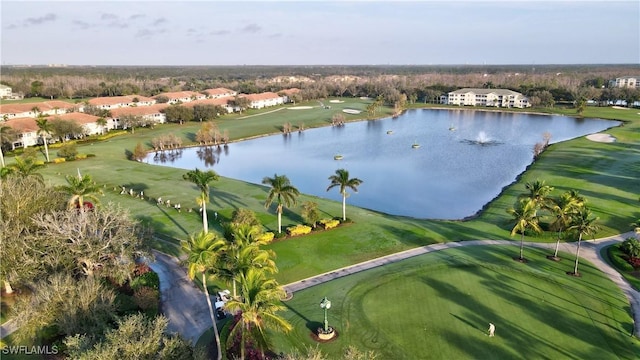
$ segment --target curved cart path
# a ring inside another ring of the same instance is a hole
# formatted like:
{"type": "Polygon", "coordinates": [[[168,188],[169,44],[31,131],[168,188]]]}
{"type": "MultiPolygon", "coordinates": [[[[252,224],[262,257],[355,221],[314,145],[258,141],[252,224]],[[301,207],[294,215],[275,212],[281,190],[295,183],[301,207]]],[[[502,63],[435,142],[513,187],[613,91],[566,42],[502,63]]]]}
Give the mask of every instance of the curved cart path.
{"type": "MultiPolygon", "coordinates": [[[[210,320],[206,299],[203,294],[188,277],[185,269],[177,258],[154,250],[155,261],[149,265],[160,277],[161,306],[162,312],[169,320],[168,332],[178,333],[195,344],[201,335],[212,326],[210,320]]],[[[519,246],[519,241],[501,240],[475,240],[434,244],[403,251],[342,268],[282,286],[289,294],[345,276],[435,251],[466,246],[498,245],[519,246]]],[[[633,232],[623,234],[591,241],[582,241],[581,258],[588,260],[607,275],[624,292],[630,303],[635,324],[635,334],[640,334],[640,293],[632,288],[617,271],[607,264],[600,253],[602,248],[613,243],[620,242],[629,237],[635,236],[633,232]]],[[[576,243],[560,243],[560,250],[569,253],[575,253],[576,243]]],[[[525,246],[552,249],[556,243],[538,243],[526,242],[525,246]]],[[[3,324],[1,331],[2,338],[12,332],[11,322],[3,324]]],[[[211,301],[216,301],[213,295],[211,301]]]]}

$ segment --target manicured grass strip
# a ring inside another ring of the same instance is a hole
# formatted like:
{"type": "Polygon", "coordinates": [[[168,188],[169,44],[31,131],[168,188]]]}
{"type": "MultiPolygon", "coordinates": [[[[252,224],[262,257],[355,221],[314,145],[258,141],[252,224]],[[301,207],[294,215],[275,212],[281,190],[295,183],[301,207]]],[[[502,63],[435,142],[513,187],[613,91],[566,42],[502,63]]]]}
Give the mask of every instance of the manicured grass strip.
{"type": "Polygon", "coordinates": [[[339,336],[335,341],[319,345],[329,358],[338,358],[350,344],[363,350],[374,350],[384,359],[511,359],[515,358],[634,359],[640,356],[640,341],[630,336],[632,321],[626,299],[620,290],[596,268],[586,263],[581,264],[582,278],[569,277],[564,273],[571,270],[571,263],[548,261],[544,250],[526,249],[530,263],[522,264],[511,260],[517,248],[510,246],[475,246],[436,252],[336,280],[295,293],[294,298],[284,304],[290,309],[284,315],[296,328],[288,335],[273,334],[277,352],[316,345],[309,334],[322,324],[323,313],[318,304],[325,295],[333,302],[329,315],[329,324],[337,328],[339,336]],[[490,338],[486,335],[489,321],[497,325],[496,338],[490,338]]]}

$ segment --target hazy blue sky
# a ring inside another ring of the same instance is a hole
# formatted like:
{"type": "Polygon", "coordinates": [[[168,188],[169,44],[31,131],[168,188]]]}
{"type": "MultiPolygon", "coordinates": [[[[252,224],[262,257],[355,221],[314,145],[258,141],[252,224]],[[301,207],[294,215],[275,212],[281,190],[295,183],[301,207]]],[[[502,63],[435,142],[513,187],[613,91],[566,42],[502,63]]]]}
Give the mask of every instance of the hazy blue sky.
{"type": "Polygon", "coordinates": [[[640,63],[640,1],[456,1],[257,1],[249,2],[215,1],[1,1],[1,60],[3,64],[155,65],[326,64],[563,64],[584,63],[640,63]]]}

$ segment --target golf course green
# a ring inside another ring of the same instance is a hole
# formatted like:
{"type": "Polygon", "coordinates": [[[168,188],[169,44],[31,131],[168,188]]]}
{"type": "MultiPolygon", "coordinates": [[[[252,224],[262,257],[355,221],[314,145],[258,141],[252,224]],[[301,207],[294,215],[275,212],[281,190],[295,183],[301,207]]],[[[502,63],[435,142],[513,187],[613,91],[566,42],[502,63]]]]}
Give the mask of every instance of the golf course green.
{"type": "Polygon", "coordinates": [[[582,278],[569,277],[565,273],[571,266],[570,262],[555,262],[545,259],[545,250],[527,249],[529,261],[526,265],[512,260],[514,248],[507,246],[473,246],[435,252],[335,280],[298,292],[286,304],[286,317],[295,327],[289,335],[273,334],[277,351],[290,352],[292,348],[316,347],[316,343],[310,334],[322,325],[323,315],[318,303],[326,295],[333,303],[329,313],[329,325],[335,327],[339,335],[331,342],[319,344],[320,349],[331,359],[340,357],[349,344],[363,350],[373,350],[382,359],[631,359],[640,357],[640,344],[631,335],[632,322],[627,301],[620,290],[598,270],[588,263],[582,265],[582,278]],[[496,324],[496,337],[488,337],[489,322],[496,324]]]}

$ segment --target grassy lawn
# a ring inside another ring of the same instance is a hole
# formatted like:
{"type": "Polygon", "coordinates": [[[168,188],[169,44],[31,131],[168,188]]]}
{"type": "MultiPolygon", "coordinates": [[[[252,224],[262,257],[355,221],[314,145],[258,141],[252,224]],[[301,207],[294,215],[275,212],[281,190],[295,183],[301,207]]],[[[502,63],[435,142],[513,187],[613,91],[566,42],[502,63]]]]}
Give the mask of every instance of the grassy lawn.
{"type": "MultiPolygon", "coordinates": [[[[334,230],[274,243],[270,246],[278,255],[278,281],[285,283],[379,256],[431,243],[476,239],[509,239],[513,221],[505,211],[525,189],[525,182],[542,179],[556,188],[554,196],[567,189],[576,189],[589,200],[589,204],[599,218],[602,228],[598,236],[606,236],[630,230],[629,224],[639,218],[640,170],[640,117],[635,110],[622,110],[607,108],[587,108],[584,116],[627,120],[625,126],[609,130],[619,141],[615,143],[595,143],[582,138],[553,145],[513,184],[505,188],[502,194],[488,205],[478,217],[464,221],[437,221],[387,215],[377,212],[348,206],[347,214],[355,223],[334,230]],[[317,260],[309,263],[310,256],[317,260]]],[[[173,133],[185,139],[185,145],[191,144],[201,124],[194,122],[183,125],[167,124],[151,129],[136,129],[134,134],[115,137],[106,141],[78,146],[79,152],[97,154],[94,158],[48,166],[41,172],[51,184],[64,184],[64,175],[76,174],[78,168],[84,174],[91,174],[98,183],[104,185],[103,203],[113,202],[129,209],[133,216],[152,226],[165,241],[157,241],[154,245],[172,254],[178,254],[177,242],[202,228],[196,201],[198,192],[194,185],[181,179],[186,170],[146,164],[126,160],[125,152],[133,150],[137,143],[150,144],[151,139],[163,134],[173,133]],[[121,186],[142,191],[150,200],[142,200],[119,194],[121,186]],[[181,214],[172,208],[158,207],[154,199],[159,197],[171,200],[172,204],[181,203],[181,214]],[[196,212],[186,212],[190,207],[196,212]]],[[[328,125],[332,116],[343,108],[364,109],[369,101],[345,97],[344,103],[323,102],[332,109],[320,108],[318,102],[299,103],[295,106],[315,106],[309,110],[295,110],[271,108],[231,115],[217,121],[220,130],[228,130],[232,139],[240,139],[278,132],[283,123],[290,122],[295,126],[303,121],[306,128],[328,125]]],[[[267,192],[265,187],[223,177],[219,182],[212,184],[211,203],[208,207],[211,227],[220,231],[219,221],[227,220],[236,208],[248,208],[256,212],[258,217],[269,230],[277,230],[277,218],[273,208],[268,210],[263,207],[267,192]],[[216,222],[214,212],[220,214],[216,222]]],[[[298,201],[312,200],[318,203],[322,218],[341,215],[340,203],[304,195],[298,201]]],[[[283,213],[283,227],[303,222],[299,206],[283,213]]],[[[527,236],[528,241],[553,241],[551,233],[533,237],[527,236]]],[[[363,119],[364,113],[357,116],[345,114],[348,120],[363,119]]],[[[385,109],[388,116],[392,109],[385,109]]]]}
{"type": "Polygon", "coordinates": [[[517,358],[540,359],[632,359],[640,357],[640,341],[629,336],[632,329],[629,305],[621,291],[597,269],[585,262],[581,263],[582,278],[568,277],[564,272],[571,270],[571,262],[552,262],[545,259],[546,251],[527,248],[529,263],[523,264],[511,260],[518,248],[503,246],[481,246],[446,250],[417,257],[336,280],[298,292],[285,304],[288,309],[283,315],[295,326],[291,333],[274,335],[275,353],[317,345],[309,334],[323,324],[323,313],[318,303],[326,295],[332,302],[328,323],[337,329],[339,337],[331,342],[318,345],[331,358],[338,358],[350,344],[362,350],[374,350],[384,359],[510,359],[517,358]],[[489,321],[496,324],[496,338],[490,338],[486,335],[489,321]]]}

